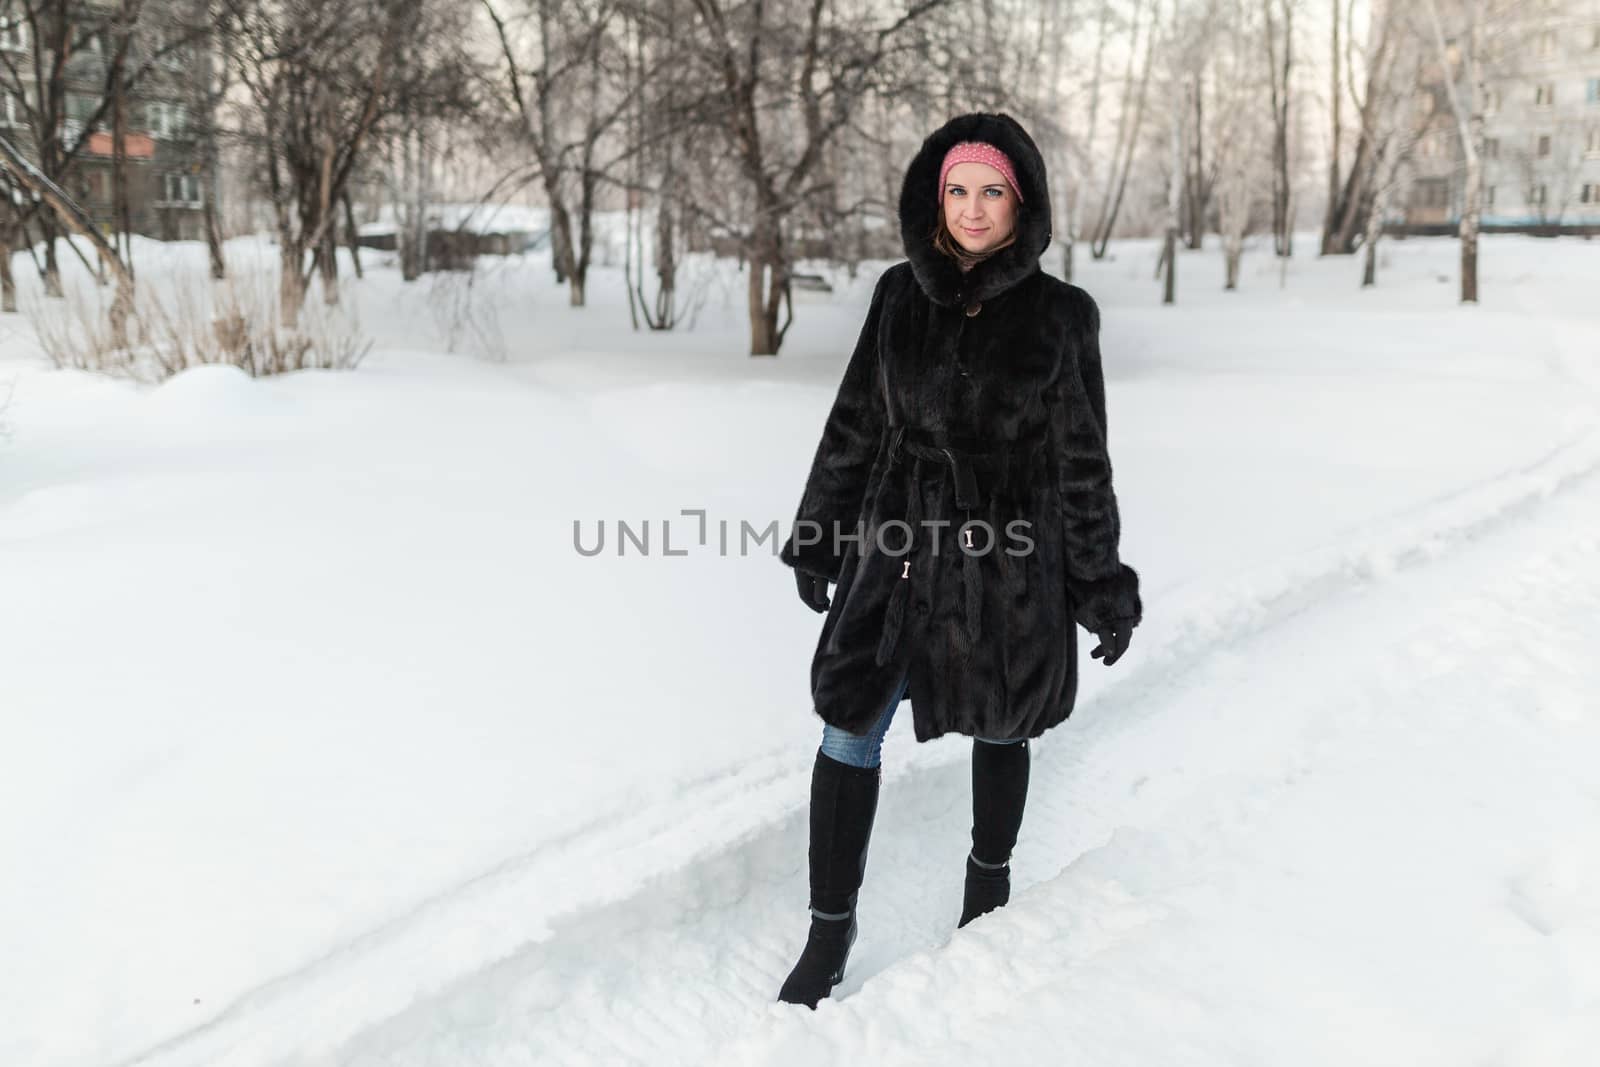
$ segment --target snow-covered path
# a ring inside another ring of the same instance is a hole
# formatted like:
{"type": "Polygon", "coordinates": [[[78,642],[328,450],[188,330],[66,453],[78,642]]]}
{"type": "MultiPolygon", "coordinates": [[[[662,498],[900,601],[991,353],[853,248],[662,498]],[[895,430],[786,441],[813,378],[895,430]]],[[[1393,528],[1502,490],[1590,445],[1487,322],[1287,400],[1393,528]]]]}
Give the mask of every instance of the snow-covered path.
{"type": "Polygon", "coordinates": [[[385,946],[321,963],[241,1014],[137,1062],[154,1066],[273,1062],[347,1065],[820,1063],[966,1064],[1002,1048],[1009,1062],[1264,1064],[1573,1064],[1600,1032],[1600,716],[1600,660],[1592,656],[1600,598],[1600,431],[1526,469],[1507,473],[1338,553],[1268,576],[1211,624],[1170,638],[1076,713],[1074,731],[1039,742],[1012,907],[955,932],[967,824],[965,761],[889,766],[862,905],[864,929],[846,981],[816,1015],[770,1001],[804,934],[805,822],[795,775],[710,782],[655,810],[468,891],[385,946]],[[304,1041],[351,1010],[369,1011],[388,969],[405,966],[404,942],[503,927],[509,907],[558,916],[525,946],[330,1049],[304,1041]],[[580,872],[628,849],[628,839],[692,851],[697,837],[728,842],[618,899],[584,903],[580,872]]]}

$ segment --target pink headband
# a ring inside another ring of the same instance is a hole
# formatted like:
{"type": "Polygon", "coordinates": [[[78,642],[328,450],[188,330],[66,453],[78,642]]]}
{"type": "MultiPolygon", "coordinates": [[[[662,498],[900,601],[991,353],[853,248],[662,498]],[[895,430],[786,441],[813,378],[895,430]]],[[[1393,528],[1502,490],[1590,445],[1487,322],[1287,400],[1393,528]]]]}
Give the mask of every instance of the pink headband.
{"type": "Polygon", "coordinates": [[[939,177],[938,196],[942,204],[947,175],[953,166],[966,162],[979,162],[992,167],[1003,175],[1020,203],[1022,198],[1012,163],[1005,153],[990,143],[984,142],[968,141],[954,144],[946,154],[942,163],[939,177]]]}

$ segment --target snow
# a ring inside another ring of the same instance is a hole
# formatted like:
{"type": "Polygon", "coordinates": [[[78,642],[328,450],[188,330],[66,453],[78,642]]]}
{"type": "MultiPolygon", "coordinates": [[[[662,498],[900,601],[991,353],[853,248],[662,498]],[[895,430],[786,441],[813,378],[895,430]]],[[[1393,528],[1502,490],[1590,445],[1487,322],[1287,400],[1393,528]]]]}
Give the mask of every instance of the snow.
{"type": "MultiPolygon", "coordinates": [[[[742,282],[730,264],[691,265],[706,302],[693,331],[631,332],[619,269],[596,270],[587,309],[571,309],[541,255],[497,257],[476,275],[400,283],[391,258],[365,254],[366,277],[345,292],[377,346],[357,370],[258,379],[208,366],[151,387],[48,368],[23,316],[0,317],[0,845],[12,876],[0,881],[0,1063],[57,1065],[905,1063],[1278,1064],[1580,1064],[1600,1037],[1600,661],[1600,409],[1594,243],[1485,237],[1482,306],[1456,305],[1453,241],[1386,242],[1379,288],[1358,291],[1358,261],[1296,259],[1280,287],[1276,262],[1254,249],[1240,293],[1222,293],[1216,252],[1184,253],[1176,308],[1159,306],[1150,242],[1122,242],[1078,278],[1102,304],[1110,429],[1127,559],[1142,572],[1147,615],[1126,658],[1109,670],[1084,656],[1078,712],[1039,742],[1010,906],[956,932],[967,822],[966,742],[891,731],[857,944],[845,982],[816,1013],[771,1002],[805,935],[805,792],[818,734],[805,683],[820,618],[799,605],[773,542],[718,554],[720,523],[787,524],[878,268],[802,299],[782,357],[746,357],[742,282]],[[651,526],[650,554],[616,555],[616,520],[651,526]],[[573,549],[575,518],[589,543],[604,517],[608,551],[588,559],[573,549]]],[[[137,244],[139,277],[197,278],[202,246],[137,244]]],[[[245,238],[229,246],[236,265],[272,261],[270,246],[245,238]]]]}

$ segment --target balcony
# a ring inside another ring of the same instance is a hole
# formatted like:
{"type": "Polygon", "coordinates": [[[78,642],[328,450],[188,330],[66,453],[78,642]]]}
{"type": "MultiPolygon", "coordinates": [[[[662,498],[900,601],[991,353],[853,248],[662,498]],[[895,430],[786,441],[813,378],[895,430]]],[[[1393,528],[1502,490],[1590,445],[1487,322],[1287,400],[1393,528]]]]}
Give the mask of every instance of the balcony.
{"type": "MultiPolygon", "coordinates": [[[[148,133],[129,131],[124,134],[124,153],[126,157],[148,159],[153,157],[155,141],[148,133]]],[[[91,156],[109,157],[113,155],[113,137],[110,132],[97,130],[90,133],[89,137],[83,148],[84,153],[91,156]]]]}

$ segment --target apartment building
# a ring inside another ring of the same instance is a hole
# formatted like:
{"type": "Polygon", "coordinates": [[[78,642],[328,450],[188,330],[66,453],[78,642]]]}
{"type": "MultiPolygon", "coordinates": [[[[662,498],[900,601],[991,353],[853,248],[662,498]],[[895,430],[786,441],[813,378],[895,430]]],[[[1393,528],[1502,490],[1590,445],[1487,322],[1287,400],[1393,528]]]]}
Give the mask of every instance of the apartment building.
{"type": "MultiPolygon", "coordinates": [[[[124,99],[124,149],[130,229],[135,233],[166,240],[203,238],[202,202],[203,156],[190,113],[196,85],[205,83],[211,59],[206,49],[194,46],[167,4],[144,3],[125,63],[126,71],[139,71],[137,82],[124,99]]],[[[115,38],[109,33],[120,5],[101,0],[76,3],[70,51],[57,83],[62,96],[53,134],[59,154],[82,142],[73,162],[61,176],[61,184],[108,235],[118,228],[114,203],[112,118],[109,105],[102,110],[115,38]]],[[[0,0],[0,133],[32,161],[39,162],[41,137],[49,137],[47,108],[40,105],[41,83],[34,64],[36,43],[48,72],[56,52],[51,21],[43,16],[27,17],[22,4],[0,0]],[[45,41],[34,41],[43,26],[45,41]]]]}
{"type": "MultiPolygon", "coordinates": [[[[1482,224],[1487,229],[1568,230],[1591,233],[1600,230],[1600,0],[1536,0],[1494,20],[1480,38],[1485,72],[1482,224]]],[[[1406,229],[1453,229],[1461,214],[1465,170],[1459,137],[1444,85],[1436,77],[1419,86],[1417,97],[1418,131],[1412,154],[1412,182],[1400,210],[1406,229]]]]}

